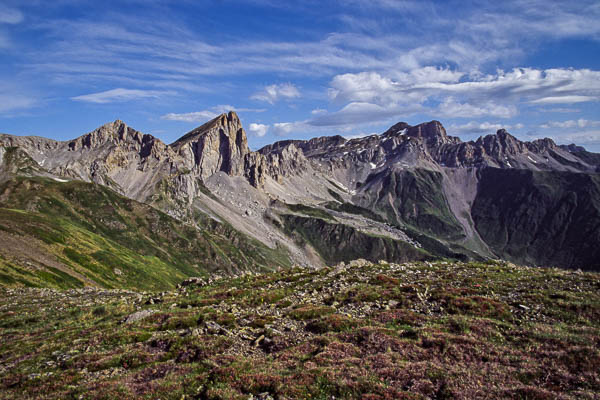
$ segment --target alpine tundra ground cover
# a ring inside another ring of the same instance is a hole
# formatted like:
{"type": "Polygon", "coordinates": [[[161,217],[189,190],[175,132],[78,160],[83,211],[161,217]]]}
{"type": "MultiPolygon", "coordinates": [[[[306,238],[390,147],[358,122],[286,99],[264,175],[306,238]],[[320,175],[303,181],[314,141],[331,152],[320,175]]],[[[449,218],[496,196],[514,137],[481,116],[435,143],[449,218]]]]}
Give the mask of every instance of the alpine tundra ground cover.
{"type": "Polygon", "coordinates": [[[337,398],[388,399],[464,398],[593,399],[600,395],[600,275],[565,270],[519,267],[503,262],[475,263],[434,262],[395,264],[375,264],[360,260],[318,270],[294,268],[275,272],[232,277],[190,278],[173,291],[156,293],[88,288],[65,290],[22,288],[0,288],[0,397],[8,399],[36,398],[47,399],[81,398],[86,399],[138,398],[183,399],[330,399],[337,398]]]}

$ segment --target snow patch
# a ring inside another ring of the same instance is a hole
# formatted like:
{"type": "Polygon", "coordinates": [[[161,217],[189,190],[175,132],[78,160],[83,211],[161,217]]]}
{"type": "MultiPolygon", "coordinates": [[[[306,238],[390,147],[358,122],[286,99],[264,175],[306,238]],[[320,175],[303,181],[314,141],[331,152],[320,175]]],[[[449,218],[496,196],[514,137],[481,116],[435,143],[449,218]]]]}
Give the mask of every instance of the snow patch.
{"type": "Polygon", "coordinates": [[[529,156],[527,156],[529,160],[533,162],[533,163],[537,163],[537,161],[536,161],[532,158],[529,156]]]}
{"type": "Polygon", "coordinates": [[[370,162],[369,164],[371,168],[371,169],[375,169],[377,167],[374,163],[370,162]]]}
{"type": "Polygon", "coordinates": [[[59,178],[53,178],[55,181],[63,183],[68,182],[68,180],[59,178]]]}

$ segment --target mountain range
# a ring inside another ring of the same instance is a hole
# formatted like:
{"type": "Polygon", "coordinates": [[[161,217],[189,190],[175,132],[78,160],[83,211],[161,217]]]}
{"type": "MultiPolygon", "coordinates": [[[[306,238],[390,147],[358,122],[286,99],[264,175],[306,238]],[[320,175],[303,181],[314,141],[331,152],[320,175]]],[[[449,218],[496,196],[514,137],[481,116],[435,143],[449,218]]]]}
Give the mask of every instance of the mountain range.
{"type": "Polygon", "coordinates": [[[560,146],[547,138],[524,143],[504,130],[467,142],[449,135],[440,122],[433,121],[413,126],[400,121],[382,134],[347,140],[342,135],[277,142],[251,152],[245,131],[235,111],[217,117],[169,144],[135,130],[118,119],[70,141],[57,141],[41,137],[0,135],[0,279],[5,283],[75,287],[88,284],[146,289],[170,288],[184,277],[215,271],[235,272],[265,270],[296,264],[315,267],[358,258],[396,262],[446,258],[464,260],[502,259],[525,265],[600,270],[600,156],[576,145],[560,146]]]}

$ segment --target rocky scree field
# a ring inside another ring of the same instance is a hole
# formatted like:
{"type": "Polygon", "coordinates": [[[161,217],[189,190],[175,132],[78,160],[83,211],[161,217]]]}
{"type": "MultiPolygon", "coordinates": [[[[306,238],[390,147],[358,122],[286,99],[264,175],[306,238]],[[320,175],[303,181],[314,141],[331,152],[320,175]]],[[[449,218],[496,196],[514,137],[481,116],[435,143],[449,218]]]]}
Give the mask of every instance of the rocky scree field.
{"type": "Polygon", "coordinates": [[[597,273],[520,267],[505,262],[467,263],[441,261],[392,264],[359,260],[318,270],[295,268],[261,274],[248,273],[234,277],[189,278],[172,291],[157,293],[87,287],[62,291],[36,288],[0,288],[0,399],[131,399],[449,399],[507,398],[512,399],[596,399],[600,394],[600,277],[597,273]]]}

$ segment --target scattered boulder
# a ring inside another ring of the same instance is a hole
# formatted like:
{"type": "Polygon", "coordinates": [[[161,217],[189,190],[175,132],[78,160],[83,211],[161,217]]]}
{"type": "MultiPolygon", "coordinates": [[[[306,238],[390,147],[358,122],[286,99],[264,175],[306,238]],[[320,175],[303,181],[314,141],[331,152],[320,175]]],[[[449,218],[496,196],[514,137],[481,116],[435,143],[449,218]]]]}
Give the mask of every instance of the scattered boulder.
{"type": "Polygon", "coordinates": [[[143,310],[136,312],[126,317],[123,321],[126,324],[130,324],[136,322],[145,318],[157,312],[156,310],[143,310]]]}

